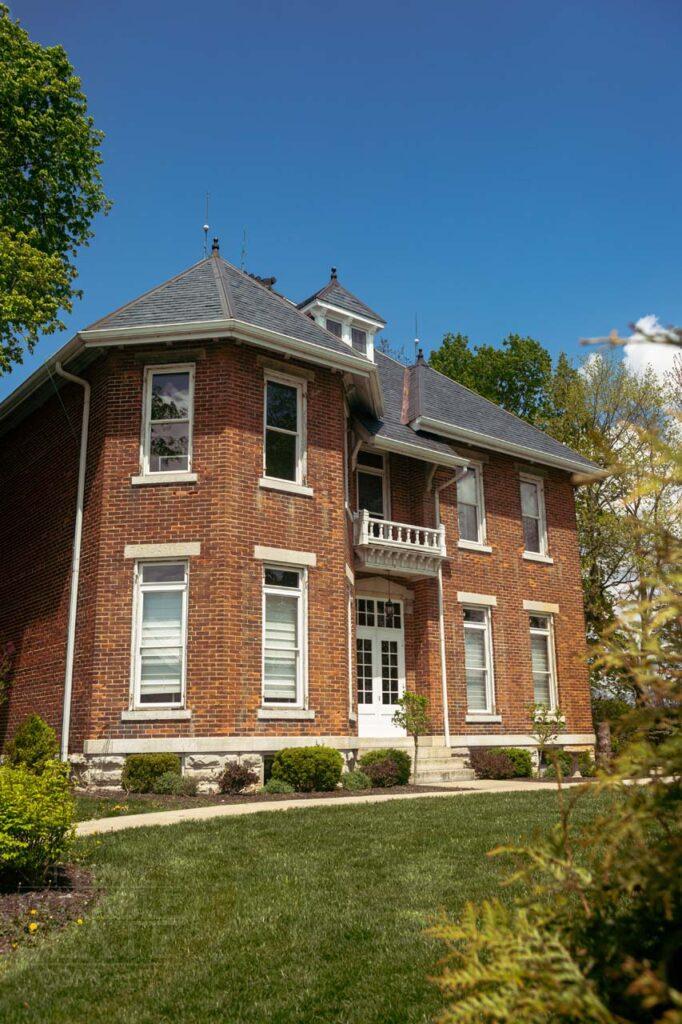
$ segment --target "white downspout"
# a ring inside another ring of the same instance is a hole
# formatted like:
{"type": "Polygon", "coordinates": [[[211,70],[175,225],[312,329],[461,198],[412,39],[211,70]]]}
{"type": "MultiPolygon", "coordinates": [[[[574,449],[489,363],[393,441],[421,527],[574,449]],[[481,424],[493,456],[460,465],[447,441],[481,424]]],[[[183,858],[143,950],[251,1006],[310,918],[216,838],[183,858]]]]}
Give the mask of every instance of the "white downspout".
{"type": "MultiPolygon", "coordinates": [[[[442,561],[438,569],[437,584],[438,598],[439,638],[441,669],[444,734],[445,744],[448,749],[451,745],[449,718],[445,634],[443,586],[442,569],[442,561]]],[[[456,472],[454,476],[437,487],[434,492],[436,528],[442,526],[440,514],[440,491],[455,483],[464,475],[467,467],[463,467],[456,472]]]]}
{"type": "Polygon", "coordinates": [[[79,466],[71,573],[71,579],[67,635],[66,658],[60,755],[63,762],[68,759],[75,644],[76,623],[83,516],[84,490],[86,469],[91,387],[87,381],[64,370],[59,361],[55,365],[55,372],[63,378],[82,387],[84,392],[81,431],[79,466]]]}

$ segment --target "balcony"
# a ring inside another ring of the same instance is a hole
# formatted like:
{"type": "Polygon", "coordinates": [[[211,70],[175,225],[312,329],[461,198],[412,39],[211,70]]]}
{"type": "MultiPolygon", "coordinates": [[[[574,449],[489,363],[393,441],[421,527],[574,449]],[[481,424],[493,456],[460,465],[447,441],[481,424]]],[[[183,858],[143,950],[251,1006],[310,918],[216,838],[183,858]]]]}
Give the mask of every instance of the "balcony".
{"type": "Polygon", "coordinates": [[[359,569],[383,572],[392,572],[400,575],[418,577],[437,577],[439,567],[446,554],[444,531],[443,525],[436,528],[418,526],[387,520],[373,518],[364,510],[354,514],[354,549],[359,569]]]}

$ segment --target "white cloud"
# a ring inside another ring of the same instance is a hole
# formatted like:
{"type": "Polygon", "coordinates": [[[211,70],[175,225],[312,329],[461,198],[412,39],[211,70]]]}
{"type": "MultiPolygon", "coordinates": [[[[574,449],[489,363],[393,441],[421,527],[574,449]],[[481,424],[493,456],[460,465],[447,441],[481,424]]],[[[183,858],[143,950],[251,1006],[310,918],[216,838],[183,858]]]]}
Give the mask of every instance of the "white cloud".
{"type": "Polygon", "coordinates": [[[667,344],[656,344],[649,342],[637,341],[624,346],[624,359],[627,367],[634,372],[643,373],[649,366],[653,369],[659,379],[663,379],[672,369],[675,356],[680,353],[679,347],[667,344]]]}

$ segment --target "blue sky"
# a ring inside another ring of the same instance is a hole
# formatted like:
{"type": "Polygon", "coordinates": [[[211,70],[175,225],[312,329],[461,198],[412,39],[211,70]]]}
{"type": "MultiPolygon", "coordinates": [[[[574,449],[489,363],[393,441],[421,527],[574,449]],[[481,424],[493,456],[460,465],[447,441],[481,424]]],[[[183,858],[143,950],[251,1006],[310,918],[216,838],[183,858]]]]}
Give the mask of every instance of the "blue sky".
{"type": "Polygon", "coordinates": [[[579,337],[604,333],[653,312],[665,323],[682,323],[680,216],[682,10],[673,0],[569,0],[450,0],[446,2],[215,2],[22,0],[11,7],[35,40],[64,46],[81,77],[95,121],[104,132],[104,181],[115,205],[78,261],[83,298],[67,321],[67,332],[42,339],[33,355],[0,382],[2,398],[78,329],[201,258],[205,192],[209,191],[211,233],[220,235],[222,255],[239,264],[243,228],[247,231],[247,269],[278,278],[278,289],[299,300],[326,282],[331,264],[338,265],[340,280],[388,319],[387,335],[395,343],[411,345],[416,311],[426,350],[449,330],[467,332],[473,341],[497,342],[510,331],[534,335],[552,350],[580,354],[579,337]]]}

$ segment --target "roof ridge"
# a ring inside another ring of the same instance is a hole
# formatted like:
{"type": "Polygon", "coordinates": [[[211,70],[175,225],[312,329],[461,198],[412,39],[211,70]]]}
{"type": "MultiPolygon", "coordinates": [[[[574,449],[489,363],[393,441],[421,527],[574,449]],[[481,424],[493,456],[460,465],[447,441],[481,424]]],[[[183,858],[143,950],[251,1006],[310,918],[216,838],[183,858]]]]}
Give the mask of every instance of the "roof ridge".
{"type": "Polygon", "coordinates": [[[546,431],[536,426],[517,414],[512,412],[463,384],[459,381],[452,378],[433,367],[430,363],[425,362],[425,367],[432,372],[463,389],[476,398],[489,404],[506,415],[517,420],[530,429],[543,436],[547,437],[573,454],[581,454],[568,446],[554,437],[546,431]]]}
{"type": "Polygon", "coordinates": [[[222,308],[227,318],[234,318],[234,304],[229,287],[229,283],[224,278],[222,268],[218,266],[218,261],[214,259],[212,262],[212,268],[217,285],[222,308]]]}
{"type": "MultiPolygon", "coordinates": [[[[245,272],[233,265],[223,257],[219,257],[224,265],[225,265],[244,279],[247,283],[263,290],[268,296],[285,305],[287,309],[294,312],[301,318],[309,323],[312,320],[293,302],[277,292],[273,291],[265,286],[245,272]]],[[[316,321],[313,321],[316,327],[326,335],[333,339],[338,344],[339,338],[316,321]]]]}
{"type": "Polygon", "coordinates": [[[96,329],[97,325],[107,320],[134,305],[141,300],[166,287],[181,279],[204,263],[208,262],[212,258],[207,255],[189,267],[163,282],[151,288],[106,314],[81,330],[86,331],[96,329]]]}

